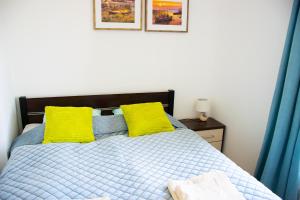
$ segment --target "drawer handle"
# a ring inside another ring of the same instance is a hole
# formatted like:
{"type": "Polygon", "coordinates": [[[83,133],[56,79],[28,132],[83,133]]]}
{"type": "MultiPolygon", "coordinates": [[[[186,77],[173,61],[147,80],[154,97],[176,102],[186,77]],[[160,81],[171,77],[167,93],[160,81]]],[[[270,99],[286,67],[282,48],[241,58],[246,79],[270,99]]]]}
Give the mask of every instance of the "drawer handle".
{"type": "Polygon", "coordinates": [[[211,139],[215,137],[216,136],[212,135],[207,137],[202,137],[205,139],[211,139]]]}

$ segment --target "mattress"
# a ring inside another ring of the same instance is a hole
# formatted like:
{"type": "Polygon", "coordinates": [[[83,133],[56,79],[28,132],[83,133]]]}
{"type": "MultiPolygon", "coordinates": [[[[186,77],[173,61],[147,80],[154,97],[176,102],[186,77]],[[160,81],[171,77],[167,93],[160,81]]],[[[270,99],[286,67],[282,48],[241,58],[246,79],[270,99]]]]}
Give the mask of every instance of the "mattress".
{"type": "Polygon", "coordinates": [[[108,197],[113,200],[167,200],[172,199],[167,188],[168,180],[173,179],[183,180],[213,170],[219,170],[225,172],[235,186],[248,200],[265,199],[280,199],[262,184],[213,147],[190,129],[180,128],[171,133],[162,133],[141,137],[129,138],[126,131],[115,133],[109,136],[99,136],[95,142],[85,144],[65,143],[44,145],[40,144],[19,146],[14,149],[9,160],[0,177],[0,199],[14,200],[19,199],[65,199],[87,199],[101,197],[108,197]]]}

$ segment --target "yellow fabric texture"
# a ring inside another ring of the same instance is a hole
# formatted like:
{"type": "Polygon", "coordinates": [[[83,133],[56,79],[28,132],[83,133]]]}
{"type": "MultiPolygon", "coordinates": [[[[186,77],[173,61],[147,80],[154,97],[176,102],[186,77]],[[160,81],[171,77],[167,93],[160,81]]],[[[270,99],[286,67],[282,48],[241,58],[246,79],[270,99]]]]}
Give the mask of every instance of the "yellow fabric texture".
{"type": "Polygon", "coordinates": [[[91,142],[95,140],[93,132],[92,117],[93,108],[83,107],[63,107],[47,106],[45,109],[46,120],[45,129],[43,144],[52,143],[68,142],[81,143],[86,143],[91,142]]]}
{"type": "Polygon", "coordinates": [[[129,137],[135,137],[145,135],[149,135],[154,133],[174,131],[174,128],[165,113],[163,106],[159,101],[154,103],[147,103],[127,105],[122,105],[120,108],[122,109],[125,120],[127,124],[129,133],[129,137]]]}

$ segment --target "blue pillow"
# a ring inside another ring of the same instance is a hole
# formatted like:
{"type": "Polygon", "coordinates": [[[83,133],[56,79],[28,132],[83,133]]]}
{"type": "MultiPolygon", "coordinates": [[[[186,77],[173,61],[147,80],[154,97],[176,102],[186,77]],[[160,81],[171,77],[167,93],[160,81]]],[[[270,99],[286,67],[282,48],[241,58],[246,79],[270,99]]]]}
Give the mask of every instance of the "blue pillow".
{"type": "Polygon", "coordinates": [[[95,135],[101,135],[106,134],[123,131],[127,131],[128,130],[127,125],[123,116],[124,115],[109,115],[107,116],[97,116],[93,117],[93,130],[95,135]]]}
{"type": "MultiPolygon", "coordinates": [[[[124,118],[123,114],[115,114],[117,115],[99,116],[94,116],[93,119],[93,130],[95,135],[101,135],[118,132],[125,131],[129,130],[128,129],[126,122],[124,118]]],[[[170,115],[166,113],[167,116],[172,124],[175,128],[186,128],[186,126],[170,115]]]]}

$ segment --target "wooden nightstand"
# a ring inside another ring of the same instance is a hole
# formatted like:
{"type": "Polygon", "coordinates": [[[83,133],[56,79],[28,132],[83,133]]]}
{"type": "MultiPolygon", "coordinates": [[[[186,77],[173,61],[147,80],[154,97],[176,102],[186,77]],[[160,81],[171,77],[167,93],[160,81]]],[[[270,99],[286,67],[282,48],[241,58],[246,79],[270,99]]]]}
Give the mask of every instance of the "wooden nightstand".
{"type": "Polygon", "coordinates": [[[185,119],[179,120],[190,129],[198,133],[201,137],[207,141],[217,149],[222,152],[223,152],[223,145],[225,133],[225,125],[212,118],[210,118],[205,122],[203,122],[198,119],[185,119]]]}

